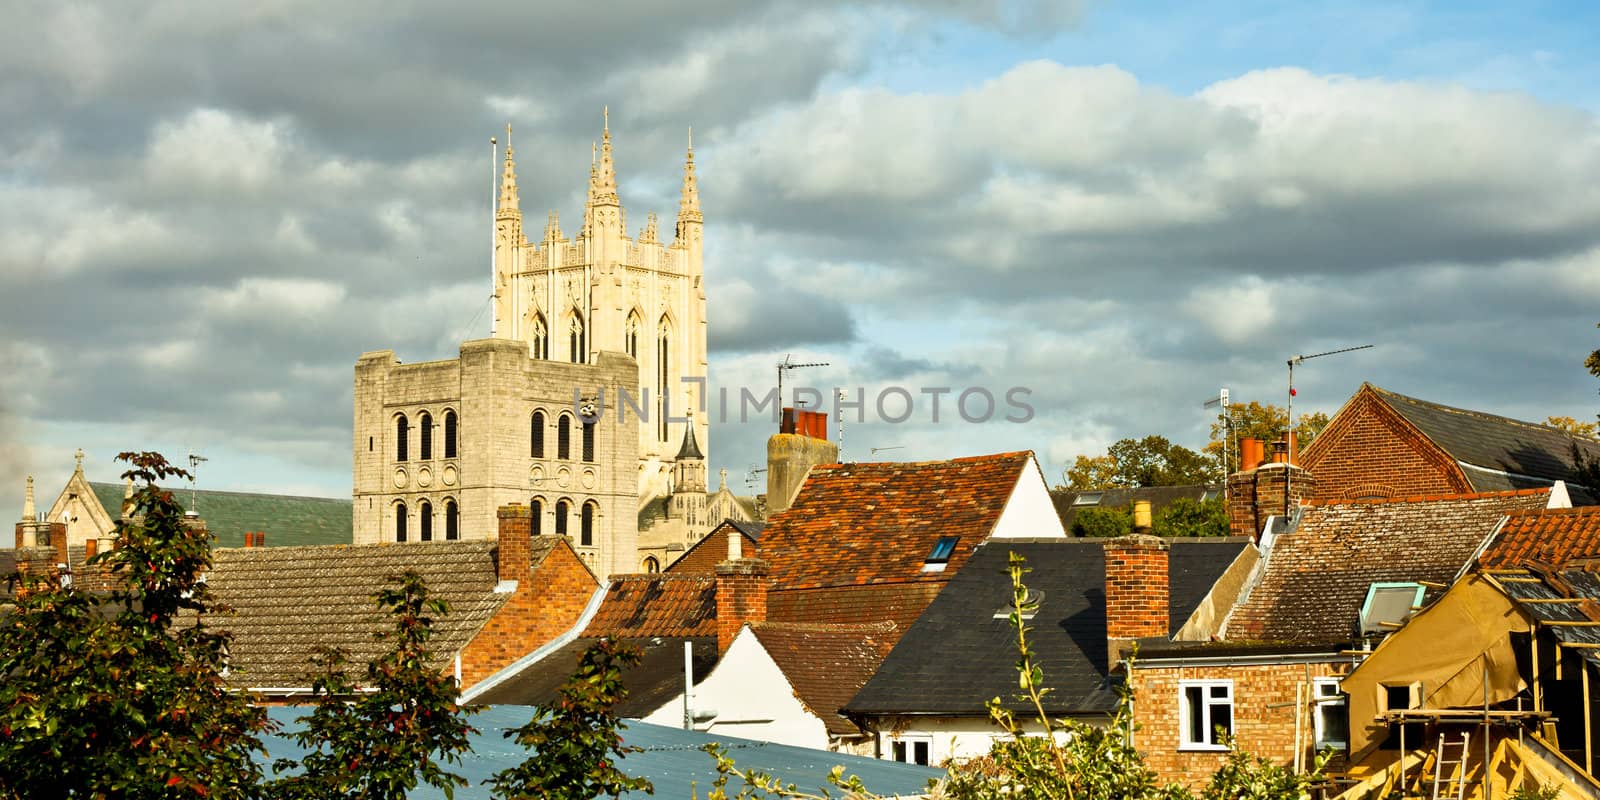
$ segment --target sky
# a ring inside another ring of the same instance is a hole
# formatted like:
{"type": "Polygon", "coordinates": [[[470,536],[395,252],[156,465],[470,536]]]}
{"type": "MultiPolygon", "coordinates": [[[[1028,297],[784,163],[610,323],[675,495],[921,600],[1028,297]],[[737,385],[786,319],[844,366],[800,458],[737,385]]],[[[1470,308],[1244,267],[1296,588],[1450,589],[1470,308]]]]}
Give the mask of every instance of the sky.
{"type": "MultiPolygon", "coordinates": [[[[623,202],[633,221],[674,215],[687,129],[692,125],[702,202],[712,387],[767,389],[782,358],[829,365],[792,372],[785,383],[860,388],[867,414],[845,419],[845,460],[919,460],[1030,448],[1054,481],[1075,456],[1151,432],[1199,448],[1214,417],[1201,404],[1226,386],[1235,401],[1284,402],[1288,357],[1368,343],[1373,349],[1306,362],[1296,372],[1296,410],[1332,412],[1365,381],[1424,399],[1538,421],[1555,414],[1592,420],[1600,402],[1582,359],[1600,340],[1600,50],[1591,41],[1600,8],[1586,2],[1223,3],[989,0],[737,0],[540,3],[305,2],[92,4],[7,0],[0,37],[0,518],[18,518],[25,475],[37,475],[41,505],[55,498],[82,447],[90,479],[115,480],[119,450],[202,453],[201,488],[349,496],[353,365],[362,351],[392,348],[404,362],[446,358],[488,331],[491,138],[513,124],[522,205],[531,220],[553,208],[570,231],[581,214],[590,148],[608,106],[623,202]],[[984,391],[999,405],[989,422],[966,422],[950,405],[965,390],[979,419],[984,391]]],[[[709,458],[739,493],[759,491],[769,420],[713,422],[709,458]]]]}

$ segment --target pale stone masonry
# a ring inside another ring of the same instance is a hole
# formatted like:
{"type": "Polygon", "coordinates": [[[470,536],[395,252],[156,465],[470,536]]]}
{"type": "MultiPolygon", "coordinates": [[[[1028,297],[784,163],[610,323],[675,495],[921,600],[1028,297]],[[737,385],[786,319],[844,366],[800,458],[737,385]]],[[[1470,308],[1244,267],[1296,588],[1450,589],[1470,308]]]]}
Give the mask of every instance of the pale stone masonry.
{"type": "Polygon", "coordinates": [[[638,419],[632,414],[603,413],[595,423],[592,458],[585,459],[582,422],[573,409],[574,388],[586,399],[604,390],[608,396],[636,379],[637,365],[621,353],[600,353],[591,365],[532,359],[525,343],[500,338],[464,342],[458,359],[403,365],[387,350],[362,354],[355,368],[354,473],[354,538],[357,545],[399,540],[403,510],[406,540],[421,541],[426,526],[432,540],[448,539],[451,503],[457,511],[456,534],[463,539],[493,539],[498,533],[497,507],[518,502],[540,512],[533,525],[540,534],[564,534],[572,538],[576,552],[599,574],[635,570],[638,444],[638,419]],[[534,456],[536,412],[542,413],[543,456],[534,456]],[[588,542],[582,536],[584,507],[592,504],[592,531],[588,542]],[[567,458],[560,457],[561,426],[569,425],[567,458]],[[422,437],[424,414],[431,423],[425,459],[422,437]],[[449,416],[454,415],[455,452],[448,443],[449,416]],[[400,457],[401,424],[405,424],[405,459],[400,457]],[[558,508],[566,511],[565,523],[557,519],[558,508]]]}

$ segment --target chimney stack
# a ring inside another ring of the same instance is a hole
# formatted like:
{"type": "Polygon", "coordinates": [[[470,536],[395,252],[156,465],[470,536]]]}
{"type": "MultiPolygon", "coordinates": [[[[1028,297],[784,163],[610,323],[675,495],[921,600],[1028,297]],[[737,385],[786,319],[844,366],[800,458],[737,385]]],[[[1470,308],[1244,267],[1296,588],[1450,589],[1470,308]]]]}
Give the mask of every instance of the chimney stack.
{"type": "Polygon", "coordinates": [[[518,502],[498,508],[498,580],[503,581],[518,581],[527,580],[531,572],[531,555],[532,521],[530,509],[518,502]]]}
{"type": "Polygon", "coordinates": [[[1113,667],[1135,640],[1147,637],[1165,637],[1169,635],[1169,542],[1141,532],[1107,540],[1104,544],[1105,576],[1105,614],[1108,645],[1108,668],[1113,667]]]}
{"type": "Polygon", "coordinates": [[[767,596],[769,585],[769,563],[763,559],[733,557],[743,546],[736,540],[742,537],[737,531],[730,532],[729,559],[716,565],[716,606],[719,654],[724,653],[745,623],[765,621],[767,613],[767,596]]]}
{"type": "MultiPolygon", "coordinates": [[[[1257,542],[1270,516],[1285,516],[1287,511],[1317,496],[1315,476],[1292,462],[1292,444],[1287,445],[1281,441],[1273,443],[1278,450],[1272,462],[1259,464],[1228,476],[1227,501],[1231,535],[1249,536],[1257,542]],[[1286,480],[1289,494],[1286,499],[1286,480]]],[[[1244,463],[1249,464],[1249,452],[1247,448],[1244,463]]]]}
{"type": "Polygon", "coordinates": [[[776,514],[789,508],[809,472],[816,465],[838,463],[838,444],[827,440],[827,414],[785,407],[782,411],[781,431],[769,438],[767,449],[767,515],[776,514]]]}

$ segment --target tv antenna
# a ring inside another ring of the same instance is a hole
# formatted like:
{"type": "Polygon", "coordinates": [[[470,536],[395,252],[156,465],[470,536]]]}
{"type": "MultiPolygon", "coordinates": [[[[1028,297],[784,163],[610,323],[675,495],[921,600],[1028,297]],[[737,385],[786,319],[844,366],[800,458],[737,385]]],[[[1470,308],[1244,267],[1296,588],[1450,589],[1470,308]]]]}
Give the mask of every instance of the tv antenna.
{"type": "Polygon", "coordinates": [[[1227,388],[1223,387],[1219,391],[1218,396],[1205,401],[1202,407],[1207,409],[1218,408],[1219,419],[1223,426],[1222,448],[1223,454],[1222,464],[1223,472],[1222,478],[1224,503],[1226,504],[1228,479],[1231,474],[1231,455],[1237,441],[1231,416],[1230,396],[1227,388]]]}
{"type": "Polygon", "coordinates": [[[905,446],[900,446],[892,446],[876,447],[870,448],[869,453],[871,455],[875,455],[881,452],[892,450],[904,449],[905,446]]]}
{"type": "Polygon", "coordinates": [[[784,360],[777,363],[777,384],[778,406],[781,414],[782,404],[782,392],[783,376],[786,370],[829,366],[829,362],[791,363],[791,354],[786,354],[784,360]]]}
{"type": "MultiPolygon", "coordinates": [[[[1287,360],[1288,372],[1288,387],[1287,396],[1285,445],[1286,465],[1288,461],[1288,449],[1294,440],[1295,420],[1292,412],[1294,398],[1297,393],[1294,387],[1294,372],[1295,366],[1307,360],[1373,348],[1374,344],[1367,344],[1306,355],[1297,355],[1287,360]]],[[[1286,522],[1290,513],[1290,486],[1292,478],[1292,470],[1286,470],[1285,475],[1284,515],[1286,522]]]]}
{"type": "Polygon", "coordinates": [[[746,486],[750,488],[757,486],[758,482],[757,475],[767,472],[767,468],[751,465],[748,469],[744,481],[746,486]]]}
{"type": "Polygon", "coordinates": [[[198,516],[196,481],[197,469],[200,464],[205,462],[209,459],[190,450],[187,457],[189,465],[189,481],[191,485],[191,503],[187,516],[198,516]]]}

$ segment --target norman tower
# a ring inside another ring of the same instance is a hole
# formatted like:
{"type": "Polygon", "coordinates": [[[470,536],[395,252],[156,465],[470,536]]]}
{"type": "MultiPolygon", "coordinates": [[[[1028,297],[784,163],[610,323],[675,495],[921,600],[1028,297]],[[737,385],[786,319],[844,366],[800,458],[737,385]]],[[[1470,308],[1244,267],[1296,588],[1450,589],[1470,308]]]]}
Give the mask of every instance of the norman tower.
{"type": "MultiPolygon", "coordinates": [[[[531,240],[524,231],[509,127],[496,213],[494,315],[495,337],[525,342],[532,359],[583,364],[595,363],[601,352],[626,353],[637,362],[638,380],[628,391],[649,417],[638,424],[638,495],[642,501],[671,493],[673,463],[690,424],[701,447],[709,441],[706,414],[699,412],[707,373],[706,314],[703,265],[703,224],[690,139],[684,168],[679,208],[671,243],[661,243],[653,212],[634,238],[627,235],[625,211],[620,201],[607,112],[598,149],[592,155],[587,196],[581,226],[570,239],[562,232],[556,211],[550,211],[543,232],[531,240]]],[[[607,396],[607,416],[616,415],[617,397],[607,396]]]]}

